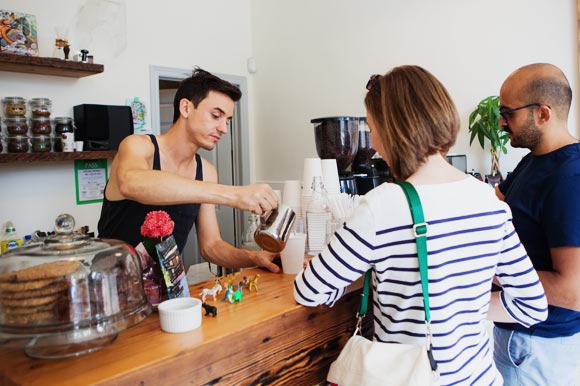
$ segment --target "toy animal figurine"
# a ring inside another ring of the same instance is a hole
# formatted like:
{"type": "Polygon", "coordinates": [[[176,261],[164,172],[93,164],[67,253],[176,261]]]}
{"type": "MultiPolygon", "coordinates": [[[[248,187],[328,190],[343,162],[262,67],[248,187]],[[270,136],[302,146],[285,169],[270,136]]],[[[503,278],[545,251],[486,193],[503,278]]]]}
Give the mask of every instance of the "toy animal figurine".
{"type": "Polygon", "coordinates": [[[202,302],[205,303],[205,299],[207,295],[212,295],[212,296],[215,302],[216,300],[216,293],[219,294],[221,293],[222,289],[221,285],[216,281],[213,286],[212,289],[203,289],[201,293],[199,295],[203,296],[202,297],[202,302]]]}
{"type": "Polygon", "coordinates": [[[228,288],[223,299],[220,300],[223,301],[228,301],[231,303],[235,302],[234,301],[233,298],[233,294],[232,285],[228,285],[228,288]]]}
{"type": "Polygon", "coordinates": [[[235,280],[235,277],[240,273],[236,273],[234,274],[228,274],[224,277],[222,277],[222,279],[224,283],[224,287],[227,288],[230,284],[232,287],[235,280]]]}
{"type": "Polygon", "coordinates": [[[233,294],[233,302],[237,301],[241,302],[243,293],[241,291],[243,283],[241,282],[238,283],[238,288],[233,294]]]}
{"type": "Polygon", "coordinates": [[[257,293],[258,291],[258,279],[260,276],[261,275],[257,274],[251,279],[249,279],[249,286],[248,286],[251,293],[253,286],[255,289],[257,293]]]}
{"type": "Polygon", "coordinates": [[[204,308],[205,312],[205,316],[207,316],[210,314],[214,317],[216,317],[217,313],[217,307],[209,305],[205,303],[202,303],[202,307],[204,308]]]}

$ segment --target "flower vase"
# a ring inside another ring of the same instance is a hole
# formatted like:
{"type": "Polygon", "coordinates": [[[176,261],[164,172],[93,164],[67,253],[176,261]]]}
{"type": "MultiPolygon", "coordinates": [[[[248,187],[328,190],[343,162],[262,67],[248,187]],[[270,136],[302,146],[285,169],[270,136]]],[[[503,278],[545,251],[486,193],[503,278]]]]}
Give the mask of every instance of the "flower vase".
{"type": "Polygon", "coordinates": [[[158,256],[157,251],[155,246],[163,241],[166,237],[156,237],[154,238],[144,237],[143,245],[153,262],[152,271],[153,269],[153,282],[148,280],[145,284],[146,288],[145,289],[150,301],[153,305],[158,296],[159,300],[157,303],[168,298],[167,290],[158,256]]]}

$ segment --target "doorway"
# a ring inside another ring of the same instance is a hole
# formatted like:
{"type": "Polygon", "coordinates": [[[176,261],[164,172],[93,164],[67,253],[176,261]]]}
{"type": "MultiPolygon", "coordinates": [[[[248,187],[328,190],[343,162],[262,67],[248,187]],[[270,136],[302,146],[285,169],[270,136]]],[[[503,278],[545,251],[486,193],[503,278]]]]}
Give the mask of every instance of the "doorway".
{"type": "MultiPolygon", "coordinates": [[[[247,100],[243,97],[235,105],[234,114],[230,122],[228,133],[222,136],[220,140],[212,151],[201,149],[197,152],[216,167],[218,178],[218,183],[229,185],[249,185],[249,149],[247,115],[247,100]]],[[[173,100],[180,81],[190,76],[192,71],[188,70],[154,66],[150,66],[151,106],[151,121],[152,133],[157,135],[167,132],[171,126],[173,117],[173,100]]],[[[222,239],[239,248],[241,244],[243,229],[248,213],[222,205],[216,205],[216,213],[222,239]]],[[[187,243],[182,253],[186,267],[204,262],[200,254],[197,241],[197,234],[195,226],[189,234],[187,243]]],[[[237,86],[241,90],[243,95],[247,95],[246,79],[244,77],[220,74],[215,75],[237,86]]]]}

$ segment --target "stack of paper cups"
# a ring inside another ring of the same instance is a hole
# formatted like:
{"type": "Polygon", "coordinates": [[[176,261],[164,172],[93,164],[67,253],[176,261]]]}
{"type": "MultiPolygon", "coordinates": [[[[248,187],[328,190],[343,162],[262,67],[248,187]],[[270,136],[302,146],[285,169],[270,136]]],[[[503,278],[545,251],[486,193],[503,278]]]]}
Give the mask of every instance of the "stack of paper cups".
{"type": "Polygon", "coordinates": [[[283,197],[282,204],[286,205],[292,209],[293,209],[297,216],[299,215],[300,211],[301,182],[302,181],[296,180],[288,180],[284,182],[282,197],[283,197]]]}
{"type": "Polygon", "coordinates": [[[321,164],[322,178],[325,189],[329,194],[336,194],[340,193],[339,175],[338,173],[336,159],[322,159],[321,164]]]}
{"type": "Polygon", "coordinates": [[[314,176],[322,176],[322,164],[320,158],[305,158],[304,161],[303,177],[302,184],[302,189],[300,199],[300,210],[299,215],[301,218],[305,218],[307,208],[311,198],[312,194],[312,184],[314,176]]]}

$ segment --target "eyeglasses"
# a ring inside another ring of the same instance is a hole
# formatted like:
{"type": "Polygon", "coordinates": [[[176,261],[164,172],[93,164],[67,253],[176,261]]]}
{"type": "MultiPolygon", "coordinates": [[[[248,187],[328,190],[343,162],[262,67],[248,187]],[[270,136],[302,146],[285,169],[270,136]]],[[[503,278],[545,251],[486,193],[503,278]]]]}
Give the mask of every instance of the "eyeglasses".
{"type": "Polygon", "coordinates": [[[508,123],[508,117],[512,115],[514,111],[520,110],[525,108],[534,107],[546,106],[550,109],[552,108],[548,105],[543,104],[539,103],[533,103],[527,105],[512,109],[504,111],[500,110],[506,107],[500,107],[500,109],[499,113],[502,118],[507,125],[508,123]]]}
{"type": "Polygon", "coordinates": [[[373,74],[375,75],[372,75],[366,85],[366,89],[370,91],[379,81],[379,79],[381,75],[377,74],[373,74]]]}

